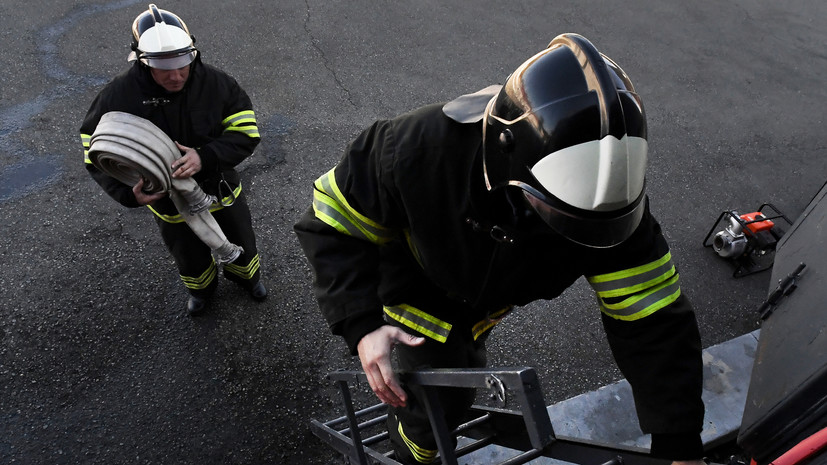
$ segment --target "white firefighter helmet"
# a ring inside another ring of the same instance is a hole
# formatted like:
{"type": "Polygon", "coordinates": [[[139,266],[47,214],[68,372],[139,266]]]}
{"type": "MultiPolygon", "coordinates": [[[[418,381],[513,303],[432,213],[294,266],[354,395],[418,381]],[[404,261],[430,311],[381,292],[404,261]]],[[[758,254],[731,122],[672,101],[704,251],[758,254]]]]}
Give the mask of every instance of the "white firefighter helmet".
{"type": "Polygon", "coordinates": [[[194,45],[194,39],[183,20],[176,15],[166,10],[160,9],[154,4],[150,4],[147,10],[136,17],[132,26],[132,34],[133,38],[132,51],[129,56],[129,62],[138,60],[143,64],[151,68],[168,70],[181,68],[191,64],[197,55],[197,51],[194,45]]]}

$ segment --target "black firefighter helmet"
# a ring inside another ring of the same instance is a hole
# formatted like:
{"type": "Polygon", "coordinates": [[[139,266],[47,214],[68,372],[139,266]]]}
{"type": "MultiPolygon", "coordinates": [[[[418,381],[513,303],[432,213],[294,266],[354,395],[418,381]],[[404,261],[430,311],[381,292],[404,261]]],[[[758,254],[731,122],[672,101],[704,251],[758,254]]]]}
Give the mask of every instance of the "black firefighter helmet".
{"type": "Polygon", "coordinates": [[[483,116],[484,169],[487,188],[491,190],[512,186],[520,188],[529,204],[551,228],[574,242],[593,247],[611,247],[627,239],[638,226],[645,210],[645,174],[648,147],[646,121],[642,103],[629,78],[617,64],[602,54],[583,36],[568,33],[556,37],[547,48],[526,61],[509,77],[497,96],[490,101],[483,116]]]}

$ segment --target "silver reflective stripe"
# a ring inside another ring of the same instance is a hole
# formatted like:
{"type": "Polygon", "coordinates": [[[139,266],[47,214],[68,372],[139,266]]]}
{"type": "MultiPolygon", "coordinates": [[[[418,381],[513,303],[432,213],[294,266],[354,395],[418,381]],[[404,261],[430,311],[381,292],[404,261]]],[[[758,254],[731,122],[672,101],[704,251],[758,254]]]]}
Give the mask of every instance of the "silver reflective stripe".
{"type": "Polygon", "coordinates": [[[420,310],[405,304],[395,306],[385,306],[384,311],[386,315],[399,323],[439,342],[445,342],[450,332],[452,325],[424,312],[420,310]]]}

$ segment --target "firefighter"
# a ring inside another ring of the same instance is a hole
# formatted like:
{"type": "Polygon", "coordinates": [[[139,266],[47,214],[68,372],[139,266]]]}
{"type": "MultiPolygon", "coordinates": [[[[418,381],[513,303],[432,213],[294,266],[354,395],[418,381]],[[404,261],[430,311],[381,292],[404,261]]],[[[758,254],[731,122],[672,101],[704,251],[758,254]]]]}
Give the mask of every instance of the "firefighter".
{"type": "MultiPolygon", "coordinates": [[[[671,461],[699,463],[704,449],[700,437],[703,419],[701,342],[695,316],[687,297],[680,292],[678,272],[658,223],[649,211],[644,176],[647,158],[647,127],[642,103],[626,73],[582,36],[564,33],[513,72],[502,87],[494,86],[447,103],[427,106],[392,119],[375,122],[352,142],[337,165],[315,181],[312,206],[293,227],[315,273],[314,285],[318,303],[333,333],[343,336],[352,354],[358,355],[373,392],[389,406],[388,425],[397,460],[407,464],[431,463],[438,451],[422,402],[393,373],[392,353],[400,369],[483,367],[486,363],[485,340],[489,332],[513,307],[555,297],[584,275],[598,297],[602,320],[616,362],[633,389],[641,430],[652,434],[652,454],[671,461]]],[[[441,395],[449,428],[455,428],[474,398],[473,392],[448,387],[441,395]]],[[[550,332],[565,324],[548,322],[550,332]]]]}
{"type": "Polygon", "coordinates": [[[244,248],[242,255],[223,267],[224,277],[240,285],[257,301],[265,300],[268,292],[261,280],[260,262],[250,214],[238,172],[233,168],[252,154],[260,139],[252,104],[248,96],[233,78],[224,72],[203,62],[183,19],[150,3],[148,10],[137,16],[132,25],[132,51],[127,59],[133,64],[127,71],[114,78],[94,99],[80,129],[87,170],[108,195],[126,207],[148,206],[154,215],[164,241],[176,263],[182,280],[189,293],[186,309],[192,316],[204,310],[217,286],[218,268],[208,248],[190,229],[166,193],[148,194],[142,190],[144,179],[133,186],[126,185],[93,166],[88,157],[90,139],[102,115],[111,111],[122,111],[147,119],[164,131],[177,145],[183,155],[170,166],[173,178],[193,178],[207,194],[215,195],[217,200],[209,209],[229,241],[244,248]]]}

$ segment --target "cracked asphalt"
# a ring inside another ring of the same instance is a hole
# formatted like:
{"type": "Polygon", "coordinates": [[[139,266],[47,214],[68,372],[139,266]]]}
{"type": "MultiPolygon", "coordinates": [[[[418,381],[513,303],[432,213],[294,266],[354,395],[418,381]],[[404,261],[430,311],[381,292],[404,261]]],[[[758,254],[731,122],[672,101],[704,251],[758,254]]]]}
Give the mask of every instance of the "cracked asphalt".
{"type": "MultiPolygon", "coordinates": [[[[184,313],[186,295],[149,212],[122,208],[104,194],[84,171],[78,128],[92,98],[106,81],[125,68],[131,21],[148,3],[134,0],[107,1],[47,0],[0,5],[0,254],[0,463],[40,464],[183,463],[298,464],[340,463],[340,458],[309,432],[309,420],[339,417],[337,394],[323,376],[332,370],[357,367],[340,340],[329,335],[311,294],[311,274],[292,232],[292,225],[309,204],[312,181],[335,163],[347,143],[372,121],[502,82],[514,68],[562,32],[580,32],[625,68],[642,96],[648,114],[651,150],[648,188],[653,210],[665,228],[684,286],[698,313],[705,347],[756,329],[756,309],[769,292],[768,272],[734,280],[731,266],[701,244],[722,210],[752,211],[768,201],[794,220],[827,178],[823,130],[827,75],[827,6],[824,2],[743,0],[731,2],[575,2],[419,1],[415,2],[327,1],[173,1],[157,4],[182,16],[192,31],[205,60],[232,73],[253,98],[263,139],[255,155],[240,166],[256,229],[270,299],[257,304],[229,282],[223,281],[207,314],[193,319],[184,313]]],[[[536,366],[549,404],[618,380],[589,290],[580,282],[559,298],[520,309],[493,333],[489,347],[491,366],[536,366]]]]}

